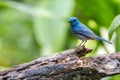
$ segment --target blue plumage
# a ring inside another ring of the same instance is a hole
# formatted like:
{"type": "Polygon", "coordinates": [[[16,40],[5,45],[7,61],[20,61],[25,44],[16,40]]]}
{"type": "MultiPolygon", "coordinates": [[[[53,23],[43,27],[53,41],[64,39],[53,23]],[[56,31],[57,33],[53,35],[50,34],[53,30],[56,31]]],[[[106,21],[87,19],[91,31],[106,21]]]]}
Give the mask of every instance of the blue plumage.
{"type": "Polygon", "coordinates": [[[82,40],[82,44],[81,42],[80,46],[85,44],[87,41],[88,40],[92,39],[99,40],[106,42],[110,44],[112,44],[112,43],[100,37],[95,35],[95,33],[83,24],[81,23],[80,22],[76,17],[70,17],[69,22],[71,27],[71,31],[75,36],[81,40],[82,40]]]}

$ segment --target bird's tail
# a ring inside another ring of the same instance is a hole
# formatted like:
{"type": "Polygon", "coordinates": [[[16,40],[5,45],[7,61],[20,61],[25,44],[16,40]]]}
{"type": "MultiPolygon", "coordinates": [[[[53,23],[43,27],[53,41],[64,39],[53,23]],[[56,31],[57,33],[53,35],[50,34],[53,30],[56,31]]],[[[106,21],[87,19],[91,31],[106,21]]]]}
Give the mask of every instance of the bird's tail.
{"type": "Polygon", "coordinates": [[[96,39],[99,40],[106,42],[110,44],[112,44],[112,43],[98,36],[97,37],[96,39]]]}

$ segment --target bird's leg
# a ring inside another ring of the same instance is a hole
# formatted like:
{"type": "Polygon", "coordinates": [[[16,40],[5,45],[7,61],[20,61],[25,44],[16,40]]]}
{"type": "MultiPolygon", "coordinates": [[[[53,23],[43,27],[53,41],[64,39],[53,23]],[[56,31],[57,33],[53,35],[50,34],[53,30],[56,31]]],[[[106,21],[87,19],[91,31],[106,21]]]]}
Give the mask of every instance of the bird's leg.
{"type": "Polygon", "coordinates": [[[84,42],[84,41],[83,39],[79,46],[82,46],[84,42]]]}
{"type": "Polygon", "coordinates": [[[87,41],[88,40],[84,40],[84,43],[81,45],[84,46],[84,45],[87,41]]]}

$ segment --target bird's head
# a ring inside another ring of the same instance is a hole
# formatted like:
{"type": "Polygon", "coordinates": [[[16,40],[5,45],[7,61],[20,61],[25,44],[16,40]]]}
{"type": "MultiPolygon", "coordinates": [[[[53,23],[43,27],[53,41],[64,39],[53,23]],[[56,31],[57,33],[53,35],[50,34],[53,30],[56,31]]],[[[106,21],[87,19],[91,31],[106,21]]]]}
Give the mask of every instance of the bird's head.
{"type": "Polygon", "coordinates": [[[78,18],[74,17],[70,17],[69,22],[72,26],[75,26],[79,24],[79,22],[78,18]]]}

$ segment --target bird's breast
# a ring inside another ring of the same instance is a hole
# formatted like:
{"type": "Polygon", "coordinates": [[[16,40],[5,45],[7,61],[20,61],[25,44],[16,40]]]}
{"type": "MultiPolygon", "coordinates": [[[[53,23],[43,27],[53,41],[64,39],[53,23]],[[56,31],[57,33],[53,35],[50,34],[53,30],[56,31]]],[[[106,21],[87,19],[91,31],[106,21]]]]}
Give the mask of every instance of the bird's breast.
{"type": "Polygon", "coordinates": [[[78,34],[74,34],[78,39],[83,40],[87,40],[90,39],[82,35],[78,34]]]}

